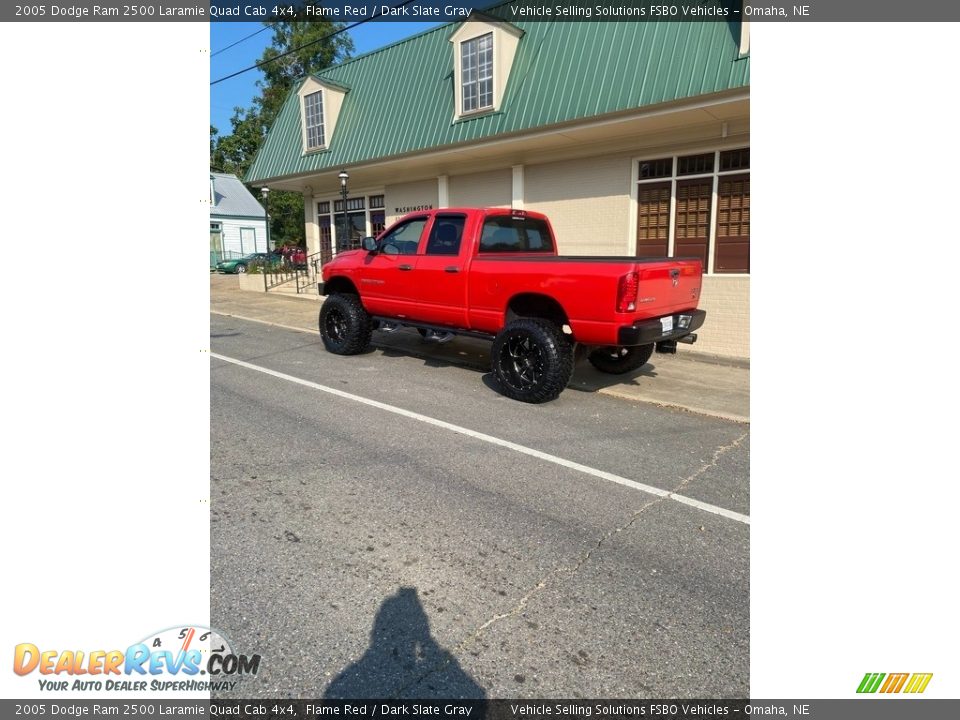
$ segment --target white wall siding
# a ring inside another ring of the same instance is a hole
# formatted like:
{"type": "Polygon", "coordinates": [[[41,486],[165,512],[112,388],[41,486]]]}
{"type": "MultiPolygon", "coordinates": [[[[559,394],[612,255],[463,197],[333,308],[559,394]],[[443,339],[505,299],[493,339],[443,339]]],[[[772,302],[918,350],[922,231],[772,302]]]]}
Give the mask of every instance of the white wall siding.
{"type": "Polygon", "coordinates": [[[221,218],[211,218],[215,222],[220,222],[222,227],[223,249],[227,253],[247,254],[253,252],[267,252],[265,220],[221,218]],[[241,244],[241,228],[250,228],[254,229],[256,248],[247,239],[241,244]]]}

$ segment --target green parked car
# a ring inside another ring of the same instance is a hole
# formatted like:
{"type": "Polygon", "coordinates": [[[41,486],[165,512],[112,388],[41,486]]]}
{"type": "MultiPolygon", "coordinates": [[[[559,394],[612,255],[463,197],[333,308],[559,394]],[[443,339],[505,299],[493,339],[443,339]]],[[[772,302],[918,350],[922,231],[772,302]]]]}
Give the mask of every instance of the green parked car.
{"type": "Polygon", "coordinates": [[[273,260],[273,256],[267,253],[253,253],[239,258],[224,260],[215,265],[217,273],[246,273],[249,265],[258,264],[265,264],[273,260]]]}

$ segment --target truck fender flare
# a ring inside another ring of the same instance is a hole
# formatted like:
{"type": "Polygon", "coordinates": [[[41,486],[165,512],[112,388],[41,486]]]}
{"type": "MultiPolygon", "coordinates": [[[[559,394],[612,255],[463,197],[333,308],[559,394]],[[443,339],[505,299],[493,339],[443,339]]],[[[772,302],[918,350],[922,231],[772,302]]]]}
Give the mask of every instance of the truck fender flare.
{"type": "Polygon", "coordinates": [[[349,278],[342,276],[334,276],[323,284],[323,295],[330,295],[336,293],[359,295],[360,294],[353,282],[349,278]]]}
{"type": "Polygon", "coordinates": [[[504,315],[504,325],[519,318],[537,318],[547,320],[554,323],[559,328],[569,324],[569,320],[565,311],[558,301],[548,295],[537,293],[520,293],[509,299],[504,315]]]}

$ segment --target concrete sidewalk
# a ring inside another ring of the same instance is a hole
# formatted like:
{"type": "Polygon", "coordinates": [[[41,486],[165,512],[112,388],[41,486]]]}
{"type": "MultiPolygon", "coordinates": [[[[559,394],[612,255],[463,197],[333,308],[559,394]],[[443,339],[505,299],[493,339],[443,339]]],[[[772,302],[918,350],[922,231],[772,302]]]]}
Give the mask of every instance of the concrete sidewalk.
{"type": "MultiPolygon", "coordinates": [[[[638,372],[622,376],[602,374],[585,361],[578,365],[567,389],[601,393],[633,401],[646,402],[740,422],[749,422],[749,367],[680,352],[676,355],[657,354],[638,372]]],[[[212,313],[272,324],[309,333],[318,333],[318,314],[322,298],[316,295],[288,295],[240,290],[236,276],[211,275],[210,309],[212,313]]],[[[489,342],[463,337],[442,345],[425,343],[414,330],[406,329],[389,334],[374,332],[374,344],[384,350],[461,365],[485,371],[490,369],[489,342]]]]}

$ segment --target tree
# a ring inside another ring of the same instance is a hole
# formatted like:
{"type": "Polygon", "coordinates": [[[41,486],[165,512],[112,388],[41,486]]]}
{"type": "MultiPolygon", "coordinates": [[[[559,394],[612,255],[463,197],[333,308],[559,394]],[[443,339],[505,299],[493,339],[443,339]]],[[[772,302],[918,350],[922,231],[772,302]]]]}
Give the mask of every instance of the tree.
{"type": "MultiPolygon", "coordinates": [[[[211,125],[211,169],[236,175],[242,179],[251,165],[267,134],[295,83],[301,77],[346,60],[353,51],[353,42],[346,33],[332,34],[345,29],[343,23],[295,19],[266,23],[273,31],[272,44],[265,49],[260,59],[263,78],[256,83],[260,93],[248,108],[235,107],[231,121],[232,133],[220,137],[211,125]]],[[[276,245],[294,243],[303,244],[303,197],[298,193],[275,191],[270,193],[271,237],[276,245]]],[[[302,10],[299,17],[307,17],[302,10]]]]}

